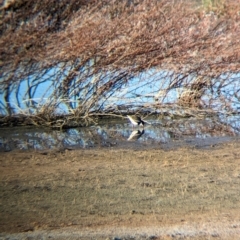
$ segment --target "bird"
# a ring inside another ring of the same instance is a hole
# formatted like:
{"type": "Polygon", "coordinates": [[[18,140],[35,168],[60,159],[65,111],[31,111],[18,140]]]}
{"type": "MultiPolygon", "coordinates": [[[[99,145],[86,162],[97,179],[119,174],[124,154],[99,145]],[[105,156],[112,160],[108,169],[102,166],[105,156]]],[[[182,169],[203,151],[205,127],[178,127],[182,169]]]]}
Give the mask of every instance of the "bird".
{"type": "Polygon", "coordinates": [[[140,118],[142,117],[137,116],[133,116],[127,115],[128,120],[129,119],[133,126],[143,126],[144,128],[144,124],[147,123],[140,118]]]}

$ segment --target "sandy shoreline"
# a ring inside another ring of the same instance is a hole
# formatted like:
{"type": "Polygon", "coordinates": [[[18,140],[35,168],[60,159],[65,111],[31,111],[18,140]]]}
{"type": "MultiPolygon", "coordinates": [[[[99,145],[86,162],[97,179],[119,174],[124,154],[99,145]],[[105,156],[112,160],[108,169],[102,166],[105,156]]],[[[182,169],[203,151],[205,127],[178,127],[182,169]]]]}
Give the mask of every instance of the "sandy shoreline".
{"type": "Polygon", "coordinates": [[[26,152],[16,151],[0,154],[1,205],[0,230],[2,239],[23,239],[27,238],[38,239],[110,239],[114,238],[127,239],[177,239],[219,239],[238,239],[240,232],[240,154],[238,141],[225,144],[219,144],[212,148],[204,149],[196,149],[192,147],[187,147],[170,150],[153,149],[149,150],[101,149],[65,151],[61,152],[26,152]]]}

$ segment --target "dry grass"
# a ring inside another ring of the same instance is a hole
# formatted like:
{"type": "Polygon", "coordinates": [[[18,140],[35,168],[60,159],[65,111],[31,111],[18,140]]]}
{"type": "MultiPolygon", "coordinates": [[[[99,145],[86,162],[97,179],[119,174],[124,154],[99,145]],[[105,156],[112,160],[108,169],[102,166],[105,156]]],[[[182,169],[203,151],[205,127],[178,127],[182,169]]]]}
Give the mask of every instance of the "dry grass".
{"type": "Polygon", "coordinates": [[[211,239],[212,234],[216,233],[222,239],[232,239],[239,230],[240,167],[239,143],[231,143],[214,148],[202,150],[184,148],[170,151],[158,150],[135,151],[131,150],[107,150],[103,149],[40,153],[34,152],[30,153],[18,152],[4,153],[0,154],[1,188],[1,207],[0,227],[2,232],[36,231],[66,227],[74,227],[86,235],[94,229],[103,237],[110,234],[110,229],[127,228],[122,233],[136,234],[134,228],[142,235],[144,231],[149,235],[154,234],[162,239],[170,235],[177,237],[179,232],[185,240],[192,234],[196,237],[207,236],[211,239]],[[218,225],[223,227],[216,228],[218,225]]]}
{"type": "MultiPolygon", "coordinates": [[[[226,109],[232,112],[231,104],[239,102],[239,93],[230,91],[224,95],[224,87],[235,73],[239,72],[239,41],[240,29],[238,24],[240,16],[239,0],[213,1],[202,1],[206,8],[197,7],[194,1],[171,1],[167,0],[141,1],[97,1],[93,0],[64,1],[58,2],[49,0],[30,2],[26,0],[5,1],[0,11],[1,30],[0,48],[1,84],[3,99],[0,103],[1,114],[10,115],[16,114],[10,96],[14,93],[18,99],[18,109],[22,109],[21,96],[27,101],[26,108],[30,111],[26,118],[34,121],[30,124],[41,125],[54,125],[60,127],[69,126],[72,119],[78,125],[86,125],[99,113],[119,112],[120,107],[114,103],[108,108],[104,104],[114,93],[125,87],[134,77],[152,68],[157,72],[168,69],[169,73],[166,77],[171,80],[163,89],[159,87],[156,91],[168,93],[172,89],[181,89],[186,88],[192,90],[190,95],[180,99],[180,105],[192,108],[204,107],[213,110],[216,100],[220,103],[220,109],[226,109]],[[38,87],[46,79],[50,80],[54,89],[52,95],[46,99],[52,104],[45,103],[43,99],[36,101],[34,96],[38,87]],[[61,103],[65,105],[71,115],[66,122],[56,123],[55,110],[61,103]],[[29,85],[24,94],[20,89],[20,85],[24,78],[29,80],[29,85]],[[206,85],[201,87],[197,86],[194,77],[210,82],[206,85]],[[206,96],[210,100],[204,104],[200,100],[206,96]],[[224,73],[230,74],[225,78],[217,78],[224,73]],[[193,77],[190,81],[189,76],[193,77]]],[[[164,86],[164,79],[156,79],[155,86],[164,86]]],[[[238,79],[234,79],[237,90],[239,87],[238,79]]],[[[165,100],[156,99],[160,105],[165,100]]],[[[146,79],[142,79],[149,85],[146,79]]]]}

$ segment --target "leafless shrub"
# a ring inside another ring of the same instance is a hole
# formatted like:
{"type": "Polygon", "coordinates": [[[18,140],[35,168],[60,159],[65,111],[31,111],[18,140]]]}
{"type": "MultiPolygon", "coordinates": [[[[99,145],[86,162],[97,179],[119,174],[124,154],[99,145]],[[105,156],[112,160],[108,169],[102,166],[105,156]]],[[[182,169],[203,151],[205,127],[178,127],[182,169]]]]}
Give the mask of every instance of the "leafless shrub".
{"type": "Polygon", "coordinates": [[[178,102],[181,106],[198,108],[202,108],[204,107],[202,102],[201,99],[209,85],[208,80],[207,80],[200,77],[197,78],[191,82],[189,88],[182,92],[178,102]]]}
{"type": "MultiPolygon", "coordinates": [[[[169,94],[173,89],[180,91],[179,99],[173,104],[192,109],[209,109],[215,111],[220,109],[215,107],[217,102],[231,112],[233,102],[239,102],[239,86],[237,77],[240,69],[240,44],[239,40],[240,30],[240,1],[227,0],[219,7],[208,9],[197,6],[194,2],[182,1],[155,0],[109,1],[51,1],[47,0],[31,2],[25,0],[3,1],[0,14],[1,20],[0,56],[1,74],[0,90],[4,100],[0,104],[1,113],[5,115],[15,115],[16,111],[13,107],[10,95],[15,91],[17,100],[20,93],[20,86],[24,80],[28,80],[28,84],[23,95],[28,102],[27,109],[37,109],[32,115],[39,116],[49,124],[55,120],[56,115],[66,115],[66,113],[57,114],[55,110],[63,104],[67,110],[67,117],[62,125],[68,125],[70,120],[85,124],[94,121],[94,117],[100,114],[115,113],[122,114],[122,103],[109,104],[110,99],[118,92],[123,90],[133,79],[150,70],[155,72],[166,71],[165,79],[161,78],[142,79],[142,86],[147,86],[154,83],[155,89],[152,97],[157,101],[153,104],[140,100],[138,105],[124,104],[129,109],[162,106],[169,94]],[[46,81],[50,82],[52,91],[47,97],[49,103],[43,103],[43,97],[36,102],[34,98],[39,86],[46,81]],[[222,88],[231,83],[238,88],[232,95],[223,95],[222,88]],[[44,110],[38,109],[39,105],[47,106],[44,110]],[[228,74],[229,78],[222,78],[224,74],[228,74]]],[[[17,105],[21,108],[21,100],[17,105]]]]}

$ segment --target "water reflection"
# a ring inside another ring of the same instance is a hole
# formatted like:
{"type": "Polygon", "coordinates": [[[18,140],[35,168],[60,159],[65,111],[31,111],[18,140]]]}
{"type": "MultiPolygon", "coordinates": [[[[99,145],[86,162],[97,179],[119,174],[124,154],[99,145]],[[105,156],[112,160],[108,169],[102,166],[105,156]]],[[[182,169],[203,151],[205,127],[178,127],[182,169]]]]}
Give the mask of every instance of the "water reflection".
{"type": "Polygon", "coordinates": [[[136,130],[132,131],[132,132],[128,139],[126,140],[131,141],[135,141],[139,139],[144,133],[145,132],[144,129],[142,130],[136,130]]]}
{"type": "Polygon", "coordinates": [[[210,138],[238,136],[240,128],[239,123],[236,118],[231,117],[228,121],[218,120],[220,119],[184,119],[174,120],[166,119],[161,121],[152,119],[148,121],[152,123],[144,129],[132,128],[130,124],[126,122],[116,122],[83,128],[77,128],[60,131],[41,128],[28,127],[10,128],[2,128],[0,131],[0,151],[10,151],[16,149],[28,150],[31,149],[43,150],[48,149],[84,148],[101,147],[125,147],[148,146],[158,146],[178,141],[189,141],[189,138],[194,139],[203,139],[205,140],[210,138]]]}

